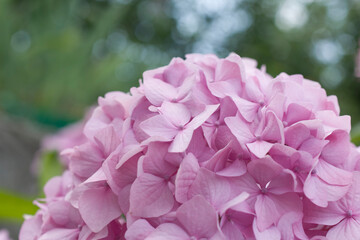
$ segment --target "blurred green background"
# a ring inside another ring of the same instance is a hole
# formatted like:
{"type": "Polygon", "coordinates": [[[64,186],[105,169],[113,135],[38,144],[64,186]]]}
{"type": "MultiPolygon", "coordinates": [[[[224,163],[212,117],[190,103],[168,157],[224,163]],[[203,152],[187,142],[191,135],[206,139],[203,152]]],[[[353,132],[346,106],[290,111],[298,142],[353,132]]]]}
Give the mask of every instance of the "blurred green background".
{"type": "Polygon", "coordinates": [[[41,138],[50,129],[56,129],[80,119],[87,107],[96,103],[97,97],[113,90],[128,91],[131,86],[137,86],[143,71],[167,64],[175,56],[183,57],[187,52],[214,53],[223,58],[233,51],[244,57],[256,58],[261,65],[265,64],[269,73],[275,76],[281,72],[292,74],[300,73],[309,79],[319,81],[329,94],[337,94],[341,108],[341,114],[351,114],[353,126],[360,121],[360,82],[354,75],[355,61],[360,35],[360,0],[274,0],[270,1],[254,0],[180,0],[60,0],[0,0],[0,113],[8,120],[0,122],[0,143],[8,141],[14,134],[4,134],[9,128],[7,124],[13,124],[12,129],[21,129],[12,144],[25,147],[33,144],[21,158],[6,147],[0,148],[0,187],[34,196],[38,190],[30,185],[34,178],[26,176],[41,138]],[[17,126],[19,120],[23,128],[17,126]],[[18,171],[21,164],[23,171],[18,171]],[[11,186],[10,181],[17,183],[11,186]]]}
{"type": "Polygon", "coordinates": [[[350,114],[355,122],[360,121],[360,109],[357,105],[360,101],[359,84],[354,77],[354,60],[360,34],[360,0],[284,0],[263,1],[245,0],[241,1],[229,0],[166,1],[96,0],[0,0],[0,107],[2,111],[24,117],[48,125],[59,127],[82,117],[85,108],[95,103],[98,96],[112,90],[128,91],[131,86],[137,86],[143,70],[167,64],[172,57],[177,56],[183,57],[187,52],[215,53],[223,58],[230,52],[235,52],[242,56],[251,57],[266,65],[269,72],[274,76],[283,71],[291,74],[300,72],[307,78],[320,81],[330,94],[336,94],[339,98],[343,114],[350,114]]]}

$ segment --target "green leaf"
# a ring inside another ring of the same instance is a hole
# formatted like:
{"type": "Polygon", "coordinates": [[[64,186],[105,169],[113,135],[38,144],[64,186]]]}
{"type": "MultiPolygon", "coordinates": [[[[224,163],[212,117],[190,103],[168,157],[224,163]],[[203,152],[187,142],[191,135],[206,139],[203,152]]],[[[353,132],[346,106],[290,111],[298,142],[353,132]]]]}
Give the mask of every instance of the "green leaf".
{"type": "Polygon", "coordinates": [[[351,133],[351,140],[355,145],[359,146],[360,144],[360,123],[357,124],[352,128],[351,133]]]}
{"type": "Polygon", "coordinates": [[[49,152],[44,152],[41,157],[40,162],[39,181],[40,189],[44,189],[43,188],[48,181],[50,179],[55,176],[57,176],[61,175],[63,171],[63,167],[59,160],[57,151],[47,151],[49,152]]]}
{"type": "Polygon", "coordinates": [[[0,220],[4,220],[23,221],[23,215],[26,214],[30,214],[32,215],[37,211],[38,207],[33,204],[31,200],[21,196],[2,190],[0,190],[0,220]]]}

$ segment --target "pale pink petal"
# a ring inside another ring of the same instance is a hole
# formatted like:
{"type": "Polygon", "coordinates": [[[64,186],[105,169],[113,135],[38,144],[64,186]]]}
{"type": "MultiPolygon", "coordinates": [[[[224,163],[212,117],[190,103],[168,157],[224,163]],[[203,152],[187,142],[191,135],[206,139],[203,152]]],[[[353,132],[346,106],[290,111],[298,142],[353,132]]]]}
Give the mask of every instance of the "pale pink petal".
{"type": "Polygon", "coordinates": [[[212,172],[206,169],[201,168],[198,173],[195,180],[189,189],[188,196],[192,197],[193,196],[200,195],[202,196],[218,210],[222,205],[231,200],[233,193],[229,181],[224,177],[219,176],[212,172]]]}
{"type": "Polygon", "coordinates": [[[159,136],[170,140],[174,138],[175,137],[179,130],[172,124],[162,116],[161,115],[157,115],[153,117],[151,117],[140,124],[140,128],[147,134],[150,136],[159,136]]]}
{"type": "Polygon", "coordinates": [[[219,107],[219,104],[215,105],[206,105],[206,106],[203,112],[202,112],[193,118],[186,126],[186,128],[189,128],[194,130],[201,126],[219,107]]]}
{"type": "Polygon", "coordinates": [[[171,210],[174,204],[174,200],[173,195],[169,188],[166,180],[150,174],[144,173],[136,179],[131,188],[130,195],[130,213],[135,216],[147,218],[150,217],[157,217],[167,213],[171,210]]]}
{"type": "Polygon", "coordinates": [[[256,103],[251,102],[247,100],[236,96],[237,97],[233,97],[232,99],[236,105],[236,106],[239,111],[241,115],[246,121],[251,122],[255,119],[257,112],[259,108],[259,105],[256,103]]]}
{"type": "Polygon", "coordinates": [[[144,239],[148,240],[181,240],[190,239],[189,235],[182,228],[175,224],[171,223],[166,223],[162,224],[153,231],[150,235],[144,239]]]}
{"type": "Polygon", "coordinates": [[[177,134],[169,147],[168,151],[172,153],[184,152],[186,150],[190,143],[193,135],[193,129],[189,128],[185,128],[187,129],[181,130],[177,133],[179,134],[177,134]]]}
{"type": "Polygon", "coordinates": [[[149,224],[149,222],[144,219],[140,219],[131,224],[130,226],[126,232],[125,234],[125,238],[128,240],[143,240],[155,230],[155,228],[149,224]]]}
{"type": "Polygon", "coordinates": [[[242,120],[241,121],[240,117],[228,117],[224,119],[224,120],[226,124],[229,128],[233,135],[236,137],[240,144],[242,144],[254,141],[255,140],[255,136],[254,135],[251,131],[249,125],[242,120]]]}
{"type": "Polygon", "coordinates": [[[266,114],[266,125],[261,135],[262,140],[264,140],[270,142],[276,142],[283,143],[284,141],[284,132],[283,125],[274,112],[270,111],[269,110],[266,114]]]}
{"type": "Polygon", "coordinates": [[[55,228],[47,232],[39,237],[38,240],[74,240],[78,239],[79,231],[76,227],[76,229],[55,228]]]}
{"type": "Polygon", "coordinates": [[[105,226],[113,220],[121,216],[121,211],[119,206],[117,202],[117,198],[115,194],[108,188],[96,188],[94,189],[90,189],[86,191],[80,196],[79,203],[79,210],[82,217],[84,221],[93,232],[98,232],[102,230],[105,226]]]}
{"type": "Polygon", "coordinates": [[[349,134],[345,131],[341,130],[335,130],[335,131],[325,139],[329,141],[329,142],[324,148],[321,154],[321,158],[330,163],[334,165],[342,164],[347,157],[349,156],[351,148],[350,138],[349,134]]]}
{"type": "Polygon", "coordinates": [[[312,112],[308,109],[303,106],[296,103],[292,103],[288,106],[286,114],[286,119],[287,123],[289,126],[295,123],[303,120],[307,120],[311,118],[312,112]]]}
{"type": "Polygon", "coordinates": [[[160,106],[164,100],[172,100],[176,94],[176,89],[171,85],[161,80],[154,78],[146,78],[148,79],[144,79],[144,90],[146,98],[154,105],[156,106],[160,106]]]}
{"type": "Polygon", "coordinates": [[[310,130],[304,125],[300,123],[298,124],[293,125],[286,129],[285,134],[285,144],[295,149],[298,149],[303,142],[310,137],[310,130]]]}
{"type": "Polygon", "coordinates": [[[199,195],[194,197],[190,200],[186,202],[177,209],[176,215],[179,221],[186,229],[190,236],[194,236],[198,238],[209,238],[213,236],[217,231],[217,219],[218,217],[214,208],[214,207],[209,204],[202,196],[199,195]]]}
{"type": "Polygon", "coordinates": [[[274,226],[272,226],[262,231],[260,231],[257,225],[257,219],[255,218],[253,222],[253,229],[255,237],[258,240],[280,240],[281,238],[281,234],[279,230],[274,226]]]}
{"type": "Polygon", "coordinates": [[[190,121],[191,115],[190,111],[187,108],[184,104],[165,101],[161,106],[158,111],[170,122],[175,126],[178,127],[183,127],[190,121]]]}
{"type": "Polygon", "coordinates": [[[360,234],[360,224],[359,219],[347,218],[342,221],[338,224],[329,230],[329,231],[326,236],[329,240],[340,240],[338,239],[345,240],[354,240],[359,238],[360,234]]]}
{"type": "Polygon", "coordinates": [[[197,160],[194,156],[194,155],[190,153],[190,154],[186,155],[186,156],[180,166],[175,180],[175,197],[178,202],[183,203],[188,200],[188,192],[190,187],[194,181],[200,168],[197,160]]]}
{"type": "Polygon", "coordinates": [[[272,180],[280,174],[282,173],[283,169],[280,165],[273,161],[271,157],[264,157],[266,158],[251,161],[248,165],[248,172],[253,176],[257,183],[258,183],[263,187],[264,187],[272,180]]]}
{"type": "Polygon", "coordinates": [[[253,153],[256,157],[261,158],[265,157],[266,155],[269,151],[272,148],[273,144],[266,141],[265,141],[259,140],[261,141],[256,141],[251,143],[247,143],[246,145],[251,153],[253,153]]]}
{"type": "Polygon", "coordinates": [[[21,227],[19,235],[19,240],[32,240],[37,239],[41,232],[41,227],[43,222],[42,219],[42,215],[40,215],[39,213],[34,216],[25,216],[25,220],[21,227]]]}
{"type": "Polygon", "coordinates": [[[335,202],[330,202],[327,207],[320,207],[314,204],[310,201],[306,199],[302,202],[304,202],[304,222],[309,223],[319,224],[326,225],[334,225],[340,222],[344,217],[344,210],[340,208],[338,204],[335,202]]]}

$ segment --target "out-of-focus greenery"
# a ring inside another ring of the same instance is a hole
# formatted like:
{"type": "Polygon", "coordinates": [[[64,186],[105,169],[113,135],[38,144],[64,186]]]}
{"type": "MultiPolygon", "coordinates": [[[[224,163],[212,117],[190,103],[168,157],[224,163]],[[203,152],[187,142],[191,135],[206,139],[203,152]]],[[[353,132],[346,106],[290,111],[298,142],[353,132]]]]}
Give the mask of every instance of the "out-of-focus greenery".
{"type": "Polygon", "coordinates": [[[59,160],[57,151],[46,151],[41,154],[41,156],[39,160],[39,170],[38,168],[39,174],[39,189],[43,189],[43,188],[48,181],[49,180],[53,177],[56,176],[60,176],[64,170],[64,167],[59,160]]]}
{"type": "Polygon", "coordinates": [[[351,114],[354,122],[360,121],[360,109],[357,105],[360,101],[359,84],[354,77],[354,59],[360,35],[360,2],[356,0],[278,0],[271,1],[251,0],[236,1],[232,0],[215,1],[211,0],[182,1],[148,0],[45,0],[1,0],[0,5],[0,109],[9,113],[23,116],[39,122],[55,126],[61,126],[82,117],[85,108],[96,102],[97,96],[113,90],[128,91],[131,86],[137,86],[143,70],[167,64],[173,56],[184,57],[185,53],[193,52],[214,53],[222,57],[233,51],[243,56],[255,58],[262,64],[266,64],[268,70],[273,76],[283,71],[291,74],[300,73],[307,78],[320,81],[330,94],[336,94],[339,98],[343,114],[351,114]]]}
{"type": "Polygon", "coordinates": [[[24,220],[24,214],[29,214],[33,215],[36,211],[38,208],[33,204],[32,200],[29,199],[22,196],[4,191],[0,191],[0,197],[1,201],[0,208],[0,220],[12,221],[16,221],[20,222],[24,220]]]}

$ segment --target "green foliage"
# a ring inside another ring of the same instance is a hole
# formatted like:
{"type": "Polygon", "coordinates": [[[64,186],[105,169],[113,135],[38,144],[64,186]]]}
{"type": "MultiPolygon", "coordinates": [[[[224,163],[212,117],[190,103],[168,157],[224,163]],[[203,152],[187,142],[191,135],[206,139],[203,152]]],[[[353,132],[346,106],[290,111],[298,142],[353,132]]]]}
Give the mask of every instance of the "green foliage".
{"type": "Polygon", "coordinates": [[[39,178],[39,188],[42,189],[48,181],[50,179],[55,176],[59,176],[62,175],[63,170],[64,170],[62,165],[59,160],[57,151],[50,151],[48,152],[44,152],[40,158],[39,175],[38,180],[39,178]]]}
{"type": "Polygon", "coordinates": [[[23,221],[23,215],[26,214],[34,214],[38,208],[34,205],[33,206],[32,200],[29,200],[29,199],[6,191],[0,190],[0,198],[1,202],[0,207],[0,220],[21,221],[23,221]]]}
{"type": "Polygon", "coordinates": [[[354,144],[358,146],[360,145],[360,123],[357,124],[352,128],[351,133],[351,139],[354,144]]]}

